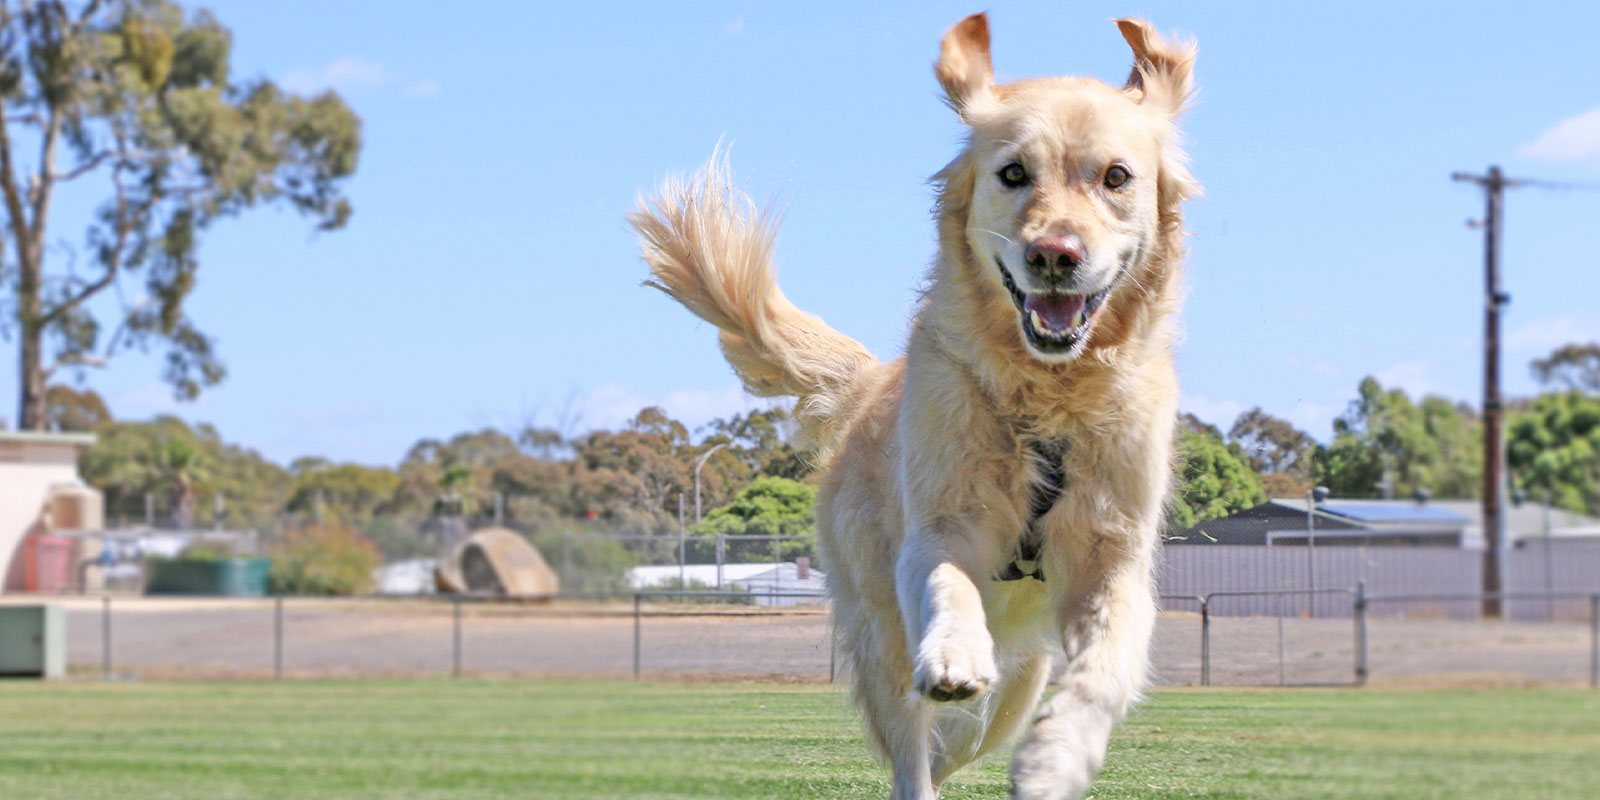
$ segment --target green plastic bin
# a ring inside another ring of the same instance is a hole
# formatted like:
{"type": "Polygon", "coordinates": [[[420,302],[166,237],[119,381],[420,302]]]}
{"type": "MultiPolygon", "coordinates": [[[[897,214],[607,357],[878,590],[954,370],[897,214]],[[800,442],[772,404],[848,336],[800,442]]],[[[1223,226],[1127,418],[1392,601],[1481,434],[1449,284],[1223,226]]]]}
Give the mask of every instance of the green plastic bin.
{"type": "Polygon", "coordinates": [[[272,559],[258,558],[194,560],[189,559],[155,560],[147,563],[145,594],[150,595],[187,595],[261,597],[266,595],[267,579],[272,559]]]}

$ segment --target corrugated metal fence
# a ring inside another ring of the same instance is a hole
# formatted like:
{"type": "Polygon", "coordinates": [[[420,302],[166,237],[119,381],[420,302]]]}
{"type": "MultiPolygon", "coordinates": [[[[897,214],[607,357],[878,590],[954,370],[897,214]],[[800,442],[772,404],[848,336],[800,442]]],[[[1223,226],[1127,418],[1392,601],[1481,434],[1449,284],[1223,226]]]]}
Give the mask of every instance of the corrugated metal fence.
{"type": "MultiPolygon", "coordinates": [[[[1370,594],[1468,594],[1482,591],[1482,551],[1425,548],[1332,546],[1313,548],[1309,556],[1305,547],[1177,545],[1164,547],[1158,591],[1165,595],[1203,595],[1214,592],[1271,590],[1351,588],[1363,580],[1370,594]]],[[[1589,544],[1554,544],[1548,551],[1539,541],[1509,552],[1505,561],[1506,591],[1600,591],[1600,546],[1589,544]]],[[[1273,615],[1348,617],[1352,615],[1352,598],[1339,593],[1306,597],[1249,596],[1218,598],[1211,613],[1224,616],[1273,615]]],[[[1507,609],[1512,619],[1531,620],[1588,618],[1587,604],[1580,600],[1540,600],[1510,600],[1507,609]]],[[[1476,602],[1419,602],[1374,609],[1376,614],[1468,618],[1478,615],[1476,602]]]]}

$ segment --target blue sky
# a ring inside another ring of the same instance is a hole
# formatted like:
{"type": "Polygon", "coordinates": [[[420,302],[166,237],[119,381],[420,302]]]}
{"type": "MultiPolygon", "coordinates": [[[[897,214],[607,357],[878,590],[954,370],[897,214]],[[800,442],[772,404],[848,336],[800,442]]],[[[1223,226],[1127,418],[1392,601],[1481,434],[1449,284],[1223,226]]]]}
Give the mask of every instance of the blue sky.
{"type": "MultiPolygon", "coordinates": [[[[888,358],[901,350],[915,287],[934,249],[927,179],[955,154],[961,127],[939,100],[930,67],[943,29],[976,7],[943,1],[857,8],[851,3],[458,4],[294,2],[212,4],[235,35],[234,74],[268,76],[300,91],[336,87],[364,119],[365,150],[349,191],[356,213],[347,230],[319,235],[289,211],[261,210],[208,231],[189,314],[216,339],[231,376],[194,403],[176,404],[159,378],[159,353],[127,355],[84,378],[126,419],[166,412],[216,424],[225,436],[281,460],[314,453],[341,460],[394,464],[416,438],[577,415],[579,429],[613,425],[652,403],[694,424],[750,406],[716,349],[712,330],[639,282],[644,271],[624,218],[637,196],[669,172],[693,169],[721,139],[731,143],[734,169],[751,192],[786,209],[778,251],[781,281],[793,301],[888,358]]],[[[1132,14],[1198,39],[1200,100],[1186,120],[1191,156],[1207,195],[1189,206],[1192,254],[1180,365],[1185,408],[1225,427],[1238,412],[1258,404],[1325,438],[1362,376],[1463,400],[1480,395],[1481,235],[1462,224],[1482,211],[1482,195],[1448,176],[1499,162],[1514,176],[1600,182],[1600,77],[1592,57],[1600,4],[1452,4],[1448,13],[1393,4],[1287,4],[1265,11],[1240,3],[995,3],[990,7],[995,66],[1000,80],[1051,73],[1124,78],[1130,58],[1110,19],[1132,14]]],[[[1566,341],[1600,339],[1600,194],[1522,189],[1507,196],[1507,390],[1532,392],[1526,362],[1566,341]]],[[[79,241],[84,204],[67,197],[51,224],[59,237],[79,241]]],[[[15,366],[0,373],[1,416],[14,417],[15,366]]]]}

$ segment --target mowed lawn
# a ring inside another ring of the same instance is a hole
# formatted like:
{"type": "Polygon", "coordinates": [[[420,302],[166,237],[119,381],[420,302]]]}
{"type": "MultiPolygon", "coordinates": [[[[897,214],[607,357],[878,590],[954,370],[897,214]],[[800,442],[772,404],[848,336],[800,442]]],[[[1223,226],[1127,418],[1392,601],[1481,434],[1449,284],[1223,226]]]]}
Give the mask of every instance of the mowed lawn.
{"type": "MultiPolygon", "coordinates": [[[[887,794],[886,773],[867,756],[856,719],[841,689],[808,685],[434,680],[259,683],[0,683],[0,798],[116,799],[161,798],[880,798],[887,794]]],[[[1600,796],[1600,692],[1529,690],[1406,692],[1367,690],[1171,690],[1157,692],[1117,734],[1095,798],[1592,798],[1600,796]]],[[[960,774],[945,791],[948,798],[1005,797],[1005,756],[960,774]]]]}

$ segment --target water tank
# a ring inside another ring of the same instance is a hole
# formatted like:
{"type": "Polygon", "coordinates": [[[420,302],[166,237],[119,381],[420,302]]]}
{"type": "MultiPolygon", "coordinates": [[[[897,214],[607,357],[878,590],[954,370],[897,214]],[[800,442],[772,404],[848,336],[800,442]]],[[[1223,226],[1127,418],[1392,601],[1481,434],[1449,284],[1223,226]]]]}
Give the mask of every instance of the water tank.
{"type": "Polygon", "coordinates": [[[103,498],[98,490],[82,484],[57,484],[50,487],[49,507],[50,527],[55,530],[76,531],[97,531],[103,529],[103,498]]]}

